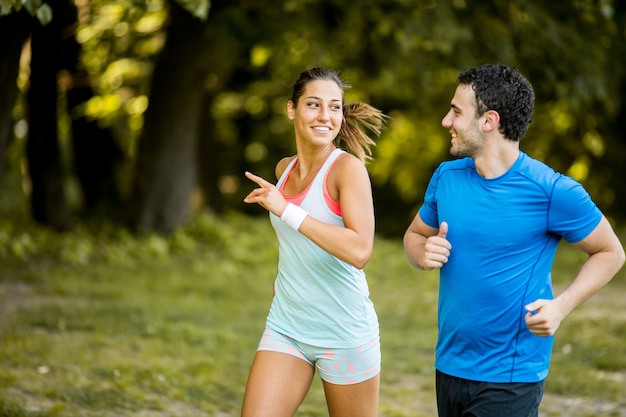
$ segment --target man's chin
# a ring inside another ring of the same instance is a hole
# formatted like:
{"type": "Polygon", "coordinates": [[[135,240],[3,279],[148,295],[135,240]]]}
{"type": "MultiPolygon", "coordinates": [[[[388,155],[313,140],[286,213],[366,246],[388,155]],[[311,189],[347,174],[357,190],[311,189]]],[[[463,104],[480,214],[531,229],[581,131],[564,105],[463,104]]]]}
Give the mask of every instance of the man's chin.
{"type": "Polygon", "coordinates": [[[450,149],[450,155],[455,158],[463,158],[471,155],[468,154],[468,153],[461,150],[453,146],[450,149]]]}

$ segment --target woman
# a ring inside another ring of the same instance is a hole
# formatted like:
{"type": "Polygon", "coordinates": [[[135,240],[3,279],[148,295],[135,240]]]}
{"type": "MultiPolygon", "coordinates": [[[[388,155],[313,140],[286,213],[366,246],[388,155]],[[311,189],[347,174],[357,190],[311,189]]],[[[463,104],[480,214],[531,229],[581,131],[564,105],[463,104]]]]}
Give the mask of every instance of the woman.
{"type": "Polygon", "coordinates": [[[378,110],[364,103],[344,104],[344,90],[348,87],[334,70],[315,68],[303,72],[295,83],[291,99],[287,103],[288,118],[294,122],[297,155],[280,160],[276,167],[277,185],[247,172],[245,176],[259,185],[243,200],[247,203],[256,203],[268,210],[279,241],[278,273],[274,286],[274,296],[266,323],[266,327],[251,368],[242,409],[242,417],[270,417],[293,416],[309,390],[316,368],[322,380],[330,417],[354,416],[365,417],[378,415],[380,356],[379,327],[363,270],[372,253],[375,225],[371,186],[365,163],[370,157],[373,140],[356,126],[362,125],[379,136],[386,117],[378,110]],[[344,141],[351,154],[337,147],[344,141]],[[347,118],[359,123],[349,125],[347,118]]]}

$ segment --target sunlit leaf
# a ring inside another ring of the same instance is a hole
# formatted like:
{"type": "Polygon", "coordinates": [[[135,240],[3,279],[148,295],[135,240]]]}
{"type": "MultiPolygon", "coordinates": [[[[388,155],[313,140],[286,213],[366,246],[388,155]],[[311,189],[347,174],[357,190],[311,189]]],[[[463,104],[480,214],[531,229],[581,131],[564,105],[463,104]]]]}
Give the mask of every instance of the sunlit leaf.
{"type": "Polygon", "coordinates": [[[38,18],[42,25],[45,25],[49,23],[52,19],[53,15],[52,10],[48,4],[44,4],[40,6],[42,7],[37,8],[36,13],[37,18],[38,18]]]}

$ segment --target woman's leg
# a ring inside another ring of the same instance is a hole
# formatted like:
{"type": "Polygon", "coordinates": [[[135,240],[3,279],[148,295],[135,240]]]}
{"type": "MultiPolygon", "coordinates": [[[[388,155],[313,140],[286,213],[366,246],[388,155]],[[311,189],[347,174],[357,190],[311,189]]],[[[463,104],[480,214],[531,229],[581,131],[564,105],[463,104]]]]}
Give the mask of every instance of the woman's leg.
{"type": "Polygon", "coordinates": [[[333,384],[323,380],[323,384],[330,417],[377,417],[379,410],[379,400],[380,374],[377,375],[365,381],[355,384],[341,385],[333,384]]]}
{"type": "Polygon", "coordinates": [[[250,371],[243,403],[241,417],[292,417],[303,400],[310,388],[314,373],[314,367],[304,360],[289,354],[269,351],[257,351],[250,371]]]}

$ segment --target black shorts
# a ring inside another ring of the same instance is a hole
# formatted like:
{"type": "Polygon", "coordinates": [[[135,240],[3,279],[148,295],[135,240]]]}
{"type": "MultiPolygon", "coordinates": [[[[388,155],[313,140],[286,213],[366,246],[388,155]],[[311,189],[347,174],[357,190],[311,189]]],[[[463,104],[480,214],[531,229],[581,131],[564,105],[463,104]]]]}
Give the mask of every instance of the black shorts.
{"type": "Polygon", "coordinates": [[[451,376],[437,371],[436,377],[437,404],[439,417],[538,417],[538,410],[543,394],[546,380],[535,383],[493,383],[468,380],[451,376]]]}

